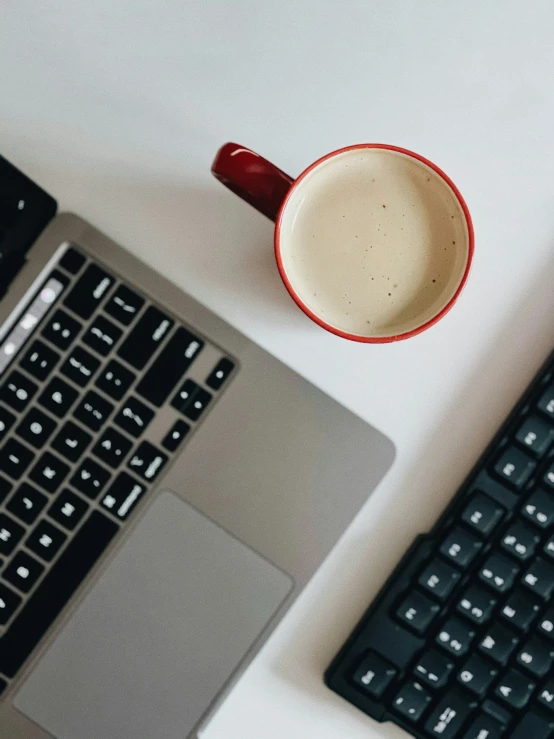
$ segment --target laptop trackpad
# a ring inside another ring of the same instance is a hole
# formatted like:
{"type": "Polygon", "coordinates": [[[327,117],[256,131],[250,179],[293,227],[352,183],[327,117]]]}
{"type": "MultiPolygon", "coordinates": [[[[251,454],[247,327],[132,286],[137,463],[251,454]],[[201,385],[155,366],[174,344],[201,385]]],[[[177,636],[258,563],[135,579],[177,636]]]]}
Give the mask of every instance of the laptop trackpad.
{"type": "Polygon", "coordinates": [[[182,739],[193,729],[233,670],[293,587],[292,579],[173,494],[165,491],[157,498],[16,695],[16,707],[59,739],[182,739]]]}

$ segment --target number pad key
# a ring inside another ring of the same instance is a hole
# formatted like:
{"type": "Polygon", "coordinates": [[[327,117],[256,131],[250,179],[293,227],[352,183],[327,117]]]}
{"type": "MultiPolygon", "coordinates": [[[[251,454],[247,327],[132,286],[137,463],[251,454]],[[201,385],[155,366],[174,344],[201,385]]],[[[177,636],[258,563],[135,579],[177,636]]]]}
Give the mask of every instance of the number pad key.
{"type": "Polygon", "coordinates": [[[60,357],[58,353],[46,346],[43,342],[36,340],[31,346],[21,361],[21,367],[38,380],[44,381],[49,375],[59,361],[60,357]]]}
{"type": "Polygon", "coordinates": [[[6,508],[9,512],[27,524],[33,523],[47,502],[47,497],[27,483],[23,483],[8,502],[6,508]]]}
{"type": "Polygon", "coordinates": [[[104,369],[96,381],[96,386],[108,395],[115,400],[120,400],[125,394],[135,379],[134,373],[124,367],[117,361],[111,360],[104,369]]]}
{"type": "Polygon", "coordinates": [[[44,570],[44,566],[25,552],[19,551],[8,565],[3,574],[3,578],[23,592],[28,592],[33,586],[44,570]]]}
{"type": "Polygon", "coordinates": [[[16,420],[16,416],[14,415],[6,409],[0,406],[0,443],[13,425],[16,420]]]}
{"type": "Polygon", "coordinates": [[[51,561],[63,545],[67,537],[62,531],[46,520],[41,520],[37,526],[25,542],[27,548],[47,562],[51,561]]]}
{"type": "Polygon", "coordinates": [[[118,342],[122,334],[121,329],[107,319],[102,316],[97,316],[83,337],[83,342],[103,356],[108,355],[118,342]]]}
{"type": "Polygon", "coordinates": [[[89,391],[77,407],[74,414],[75,418],[94,431],[98,431],[107,420],[113,411],[115,407],[93,391],[89,391]]]}
{"type": "Polygon", "coordinates": [[[482,542],[459,527],[457,527],[447,535],[440,548],[441,554],[453,563],[463,569],[469,566],[473,561],[482,547],[482,542]]]}
{"type": "Polygon", "coordinates": [[[127,439],[113,428],[107,428],[100,439],[94,447],[92,451],[94,455],[112,467],[117,468],[128,454],[132,446],[132,442],[127,439]]]}
{"type": "Polygon", "coordinates": [[[40,404],[59,418],[66,415],[78,396],[78,392],[64,381],[56,376],[48,385],[39,398],[40,404]]]}
{"type": "Polygon", "coordinates": [[[131,457],[128,464],[129,469],[142,477],[149,482],[155,479],[168,460],[167,456],[158,450],[148,442],[143,441],[139,446],[135,453],[131,457]]]}
{"type": "Polygon", "coordinates": [[[47,451],[42,456],[29,475],[30,479],[35,482],[50,493],[54,493],[69,473],[69,469],[68,465],[47,451]]]}
{"type": "Polygon", "coordinates": [[[73,530],[77,525],[89,508],[88,504],[76,495],[65,488],[57,497],[48,510],[48,515],[67,529],[73,530]]]}
{"type": "Polygon", "coordinates": [[[406,625],[420,635],[424,633],[440,611],[440,606],[419,592],[417,591],[411,591],[403,600],[396,613],[397,617],[406,625]]]}
{"type": "Polygon", "coordinates": [[[529,479],[537,464],[527,454],[512,446],[502,452],[494,467],[494,471],[499,478],[513,488],[517,490],[521,489],[529,479]]]}
{"type": "Polygon", "coordinates": [[[154,417],[154,412],[139,400],[134,397],[131,397],[126,400],[121,409],[114,419],[114,423],[131,435],[136,438],[140,436],[154,417]]]}
{"type": "Polygon", "coordinates": [[[68,421],[57,435],[52,443],[52,447],[70,461],[75,463],[80,458],[92,440],[92,436],[71,421],[68,421]]]}
{"type": "Polygon", "coordinates": [[[551,525],[554,521],[554,498],[545,491],[541,490],[536,490],[529,498],[523,506],[520,514],[536,525],[543,529],[551,525]]]}
{"type": "Polygon", "coordinates": [[[35,455],[26,447],[11,437],[6,443],[0,453],[0,471],[3,471],[15,480],[19,479],[22,476],[33,460],[35,455]]]}
{"type": "Polygon", "coordinates": [[[94,499],[98,496],[107,483],[110,478],[110,472],[91,459],[85,459],[71,479],[70,481],[73,486],[88,497],[94,499]]]}
{"type": "Polygon", "coordinates": [[[27,406],[38,390],[38,386],[33,382],[25,377],[16,370],[9,375],[0,392],[0,399],[15,410],[20,412],[25,410],[27,406]]]}
{"type": "Polygon", "coordinates": [[[61,372],[76,384],[82,387],[88,384],[100,366],[100,361],[80,346],[76,346],[72,351],[64,363],[61,368],[61,372]]]}
{"type": "Polygon", "coordinates": [[[508,528],[502,538],[501,545],[503,549],[522,561],[529,559],[534,553],[540,542],[540,537],[536,530],[520,522],[514,522],[508,528]]]}
{"type": "Polygon", "coordinates": [[[446,563],[439,559],[434,559],[423,571],[418,580],[419,585],[425,590],[440,600],[445,600],[450,594],[461,577],[459,572],[446,563]]]}
{"type": "Polygon", "coordinates": [[[23,421],[19,425],[16,430],[17,434],[26,441],[38,449],[42,448],[48,440],[56,427],[56,422],[37,408],[32,408],[27,414],[23,421]]]}
{"type": "Polygon", "coordinates": [[[5,585],[0,583],[0,625],[5,625],[9,620],[20,604],[22,600],[22,598],[5,585]]]}
{"type": "Polygon", "coordinates": [[[505,509],[489,497],[481,493],[477,493],[466,507],[462,515],[462,519],[465,524],[475,532],[484,537],[489,536],[499,524],[505,513],[505,509]]]}
{"type": "Polygon", "coordinates": [[[431,695],[417,683],[408,683],[400,689],[392,703],[394,709],[400,714],[406,718],[414,722],[418,721],[427,707],[432,701],[431,695]]]}
{"type": "Polygon", "coordinates": [[[473,627],[460,619],[456,617],[452,617],[443,625],[436,638],[436,642],[445,650],[456,656],[464,655],[469,649],[476,633],[473,627]]]}
{"type": "Polygon", "coordinates": [[[452,658],[433,649],[429,650],[425,650],[418,659],[414,667],[414,676],[420,681],[431,687],[438,689],[445,686],[451,673],[455,667],[455,663],[452,658]]]}
{"type": "Polygon", "coordinates": [[[67,350],[80,331],[82,327],[78,321],[71,317],[64,310],[57,310],[45,327],[42,333],[44,337],[60,349],[67,350]]]}
{"type": "Polygon", "coordinates": [[[9,555],[14,549],[25,533],[25,529],[19,524],[14,521],[4,513],[0,513],[0,555],[9,555]]]}
{"type": "Polygon", "coordinates": [[[497,601],[488,590],[477,585],[470,585],[464,592],[457,605],[457,611],[475,623],[480,625],[488,621],[491,616],[497,601]]]}
{"type": "Polygon", "coordinates": [[[479,578],[493,589],[500,593],[505,592],[511,587],[519,570],[518,566],[506,558],[497,554],[492,554],[486,561],[479,570],[479,578]]]}

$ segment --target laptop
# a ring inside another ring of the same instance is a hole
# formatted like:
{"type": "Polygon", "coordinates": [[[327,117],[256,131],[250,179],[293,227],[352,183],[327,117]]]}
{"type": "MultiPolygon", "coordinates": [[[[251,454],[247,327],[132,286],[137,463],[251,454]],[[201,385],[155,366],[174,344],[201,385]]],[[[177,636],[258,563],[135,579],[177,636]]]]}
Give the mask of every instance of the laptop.
{"type": "Polygon", "coordinates": [[[0,689],[0,736],[4,739],[177,739],[198,734],[394,461],[394,446],[386,437],[353,415],[81,218],[71,214],[58,214],[55,199],[0,157],[0,689]]]}

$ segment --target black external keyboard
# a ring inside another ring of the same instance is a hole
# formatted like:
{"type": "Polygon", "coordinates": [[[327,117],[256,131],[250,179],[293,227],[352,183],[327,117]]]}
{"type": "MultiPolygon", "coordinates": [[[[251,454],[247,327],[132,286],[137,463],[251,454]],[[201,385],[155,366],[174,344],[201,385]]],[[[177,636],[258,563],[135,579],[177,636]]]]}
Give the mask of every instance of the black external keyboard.
{"type": "Polygon", "coordinates": [[[115,536],[202,421],[235,370],[236,363],[221,350],[99,264],[73,246],[65,249],[38,289],[21,310],[0,341],[0,692],[6,688],[115,536]]]}
{"type": "Polygon", "coordinates": [[[329,687],[376,720],[393,722],[419,739],[550,739],[554,734],[554,552],[554,354],[543,367],[431,533],[419,537],[389,579],[327,671],[325,679],[329,687]]]}

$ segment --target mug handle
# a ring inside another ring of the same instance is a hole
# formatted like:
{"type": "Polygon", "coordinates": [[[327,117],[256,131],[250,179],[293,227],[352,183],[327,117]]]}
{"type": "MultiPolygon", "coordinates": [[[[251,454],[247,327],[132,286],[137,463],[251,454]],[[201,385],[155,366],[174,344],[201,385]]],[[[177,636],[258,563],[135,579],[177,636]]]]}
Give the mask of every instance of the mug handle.
{"type": "Polygon", "coordinates": [[[275,222],[279,209],[294,181],[294,180],[270,162],[251,150],[234,143],[225,143],[217,153],[211,168],[212,174],[229,189],[270,219],[275,222]]]}

